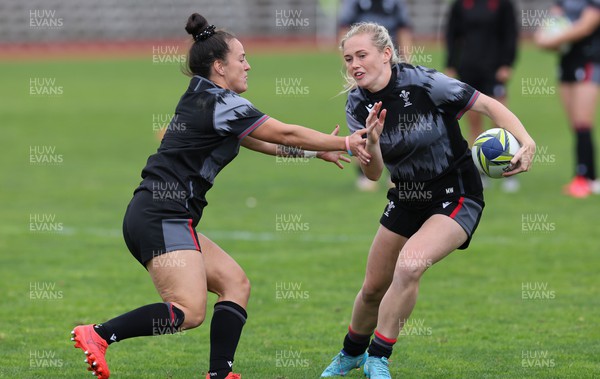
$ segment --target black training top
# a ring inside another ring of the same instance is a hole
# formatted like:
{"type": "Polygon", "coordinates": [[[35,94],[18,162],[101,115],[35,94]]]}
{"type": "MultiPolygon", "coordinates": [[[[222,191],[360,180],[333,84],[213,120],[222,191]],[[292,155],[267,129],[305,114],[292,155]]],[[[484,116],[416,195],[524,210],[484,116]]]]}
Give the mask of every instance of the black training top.
{"type": "Polygon", "coordinates": [[[494,72],[501,66],[512,66],[516,56],[518,30],[514,7],[510,0],[455,0],[450,10],[446,32],[447,59],[446,66],[458,69],[465,69],[489,72],[494,72]]]}
{"type": "MultiPolygon", "coordinates": [[[[597,27],[592,34],[576,42],[571,44],[569,49],[563,53],[563,58],[568,59],[577,59],[596,63],[600,63],[600,27],[597,27]]],[[[578,21],[585,8],[590,7],[600,11],[600,0],[559,0],[555,3],[564,11],[565,16],[572,22],[578,21]]]]}
{"type": "Polygon", "coordinates": [[[383,160],[394,183],[424,182],[435,189],[450,176],[464,176],[455,193],[481,193],[481,182],[476,171],[467,142],[461,135],[458,120],[474,104],[480,92],[468,85],[432,69],[402,63],[393,66],[391,79],[387,86],[375,94],[360,88],[355,88],[349,93],[346,105],[347,124],[351,132],[364,128],[370,110],[375,102],[382,101],[382,109],[388,110],[380,140],[380,144],[383,160]]]}
{"type": "Polygon", "coordinates": [[[191,80],[188,88],[181,98],[157,152],[149,157],[142,173],[143,180],[135,192],[142,190],[152,191],[155,201],[176,201],[190,211],[195,225],[200,219],[203,209],[207,204],[205,194],[212,186],[216,176],[238,153],[242,139],[267,120],[269,117],[258,110],[247,100],[232,91],[221,88],[211,81],[199,76],[194,76],[191,80]]]}

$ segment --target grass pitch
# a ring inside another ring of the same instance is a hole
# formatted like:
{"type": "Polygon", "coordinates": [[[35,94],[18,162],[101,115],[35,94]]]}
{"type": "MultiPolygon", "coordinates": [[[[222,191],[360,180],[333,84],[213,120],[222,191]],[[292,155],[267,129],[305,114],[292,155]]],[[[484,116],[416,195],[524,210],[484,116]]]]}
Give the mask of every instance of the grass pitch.
{"type": "MultiPolygon", "coordinates": [[[[156,136],[188,83],[176,64],[158,64],[148,59],[0,63],[2,128],[0,258],[3,307],[0,312],[0,378],[79,378],[86,374],[81,352],[72,347],[68,333],[77,323],[101,322],[146,303],[160,301],[147,274],[127,252],[120,233],[122,217],[147,157],[159,146],[156,136]]],[[[569,180],[573,171],[571,135],[557,98],[553,56],[528,48],[523,49],[510,88],[510,108],[520,117],[538,144],[538,157],[531,172],[521,176],[521,192],[511,195],[501,193],[497,180],[487,192],[483,219],[468,251],[455,253],[429,270],[421,281],[420,296],[406,332],[400,338],[390,363],[393,378],[579,378],[600,376],[600,287],[598,278],[600,239],[598,232],[599,196],[578,201],[561,195],[561,186],[569,180]]],[[[377,193],[361,193],[354,190],[355,169],[340,170],[321,161],[285,161],[245,151],[221,173],[208,197],[209,205],[198,228],[228,251],[245,269],[253,284],[248,320],[237,352],[235,368],[247,378],[273,379],[316,378],[340,347],[348,324],[354,296],[361,285],[367,252],[386,201],[384,185],[377,193]]],[[[258,108],[276,118],[328,132],[338,123],[344,127],[344,96],[335,96],[341,88],[341,60],[335,53],[267,54],[255,55],[248,51],[251,66],[248,97],[258,108]]],[[[178,335],[132,339],[112,345],[107,356],[114,378],[201,378],[208,368],[208,325],[178,335]]],[[[435,51],[422,53],[429,66],[440,67],[442,57],[435,51]]],[[[351,372],[349,378],[363,377],[359,372],[351,372]]]]}

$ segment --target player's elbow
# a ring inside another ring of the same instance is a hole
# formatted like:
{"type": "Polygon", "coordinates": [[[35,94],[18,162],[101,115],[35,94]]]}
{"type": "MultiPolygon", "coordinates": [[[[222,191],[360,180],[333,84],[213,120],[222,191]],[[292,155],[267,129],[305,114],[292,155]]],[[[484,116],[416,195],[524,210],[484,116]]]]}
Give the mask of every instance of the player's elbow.
{"type": "Polygon", "coordinates": [[[283,124],[281,128],[279,128],[275,137],[276,143],[286,146],[297,146],[298,144],[297,130],[291,125],[287,124],[283,124]]]}
{"type": "Polygon", "coordinates": [[[281,132],[279,138],[281,142],[279,143],[286,146],[299,146],[299,140],[293,130],[288,130],[281,132]]]}
{"type": "Polygon", "coordinates": [[[367,174],[365,175],[369,180],[374,181],[378,181],[380,179],[381,175],[381,173],[377,174],[367,174]]]}
{"type": "Polygon", "coordinates": [[[380,178],[383,170],[381,169],[367,169],[363,168],[363,170],[362,170],[366,178],[367,177],[369,180],[374,181],[378,181],[380,178]]]}

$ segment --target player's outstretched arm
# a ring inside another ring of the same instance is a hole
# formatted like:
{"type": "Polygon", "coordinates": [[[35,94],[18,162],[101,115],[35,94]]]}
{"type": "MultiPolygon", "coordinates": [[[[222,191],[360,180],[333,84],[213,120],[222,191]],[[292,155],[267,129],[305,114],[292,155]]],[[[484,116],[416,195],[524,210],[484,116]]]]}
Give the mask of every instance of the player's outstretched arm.
{"type": "Polygon", "coordinates": [[[349,151],[361,161],[367,163],[371,158],[365,149],[365,141],[362,137],[368,130],[360,130],[347,137],[339,137],[322,133],[312,129],[297,125],[287,124],[270,117],[267,121],[250,133],[250,136],[261,141],[288,146],[292,146],[307,150],[316,151],[349,151]]]}
{"type": "MultiPolygon", "coordinates": [[[[351,162],[351,160],[343,155],[347,152],[335,151],[337,152],[327,152],[321,151],[317,152],[304,150],[297,148],[280,145],[259,140],[250,136],[246,136],[242,141],[242,146],[251,150],[265,154],[275,156],[286,157],[309,158],[315,157],[324,160],[324,161],[333,163],[341,169],[343,169],[343,165],[342,162],[351,162]]],[[[337,135],[339,131],[339,126],[337,126],[332,133],[332,135],[337,135]]]]}
{"type": "Polygon", "coordinates": [[[511,111],[495,99],[480,93],[471,110],[481,113],[487,116],[499,127],[505,129],[515,136],[520,143],[521,147],[511,161],[513,169],[503,175],[505,176],[511,176],[520,172],[528,171],[531,165],[536,149],[535,141],[530,136],[521,122],[511,111]]]}

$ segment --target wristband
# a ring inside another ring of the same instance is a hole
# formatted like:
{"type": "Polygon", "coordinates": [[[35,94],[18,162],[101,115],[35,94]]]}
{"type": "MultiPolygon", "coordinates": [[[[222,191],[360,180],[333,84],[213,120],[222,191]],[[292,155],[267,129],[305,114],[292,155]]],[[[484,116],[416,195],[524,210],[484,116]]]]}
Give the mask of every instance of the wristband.
{"type": "Polygon", "coordinates": [[[303,157],[306,158],[313,158],[317,157],[317,153],[316,151],[312,151],[304,150],[303,157]]]}
{"type": "Polygon", "coordinates": [[[349,145],[349,136],[346,136],[345,139],[345,143],[347,152],[349,156],[353,156],[352,152],[349,145]]]}

